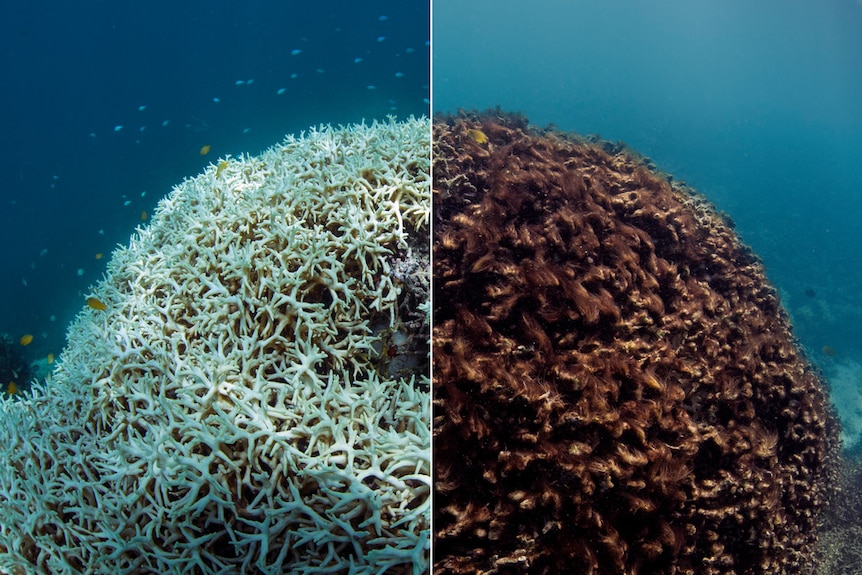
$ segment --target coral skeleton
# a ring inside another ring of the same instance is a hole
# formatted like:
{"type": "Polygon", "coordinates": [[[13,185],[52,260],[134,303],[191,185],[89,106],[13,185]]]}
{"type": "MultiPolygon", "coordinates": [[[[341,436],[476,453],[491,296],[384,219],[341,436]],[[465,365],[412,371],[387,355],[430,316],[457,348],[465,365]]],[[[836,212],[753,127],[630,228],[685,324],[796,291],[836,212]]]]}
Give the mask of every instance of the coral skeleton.
{"type": "Polygon", "coordinates": [[[228,158],[175,188],[160,204],[148,227],[139,228],[128,246],[115,250],[103,280],[88,293],[106,305],[104,310],[84,308],[68,330],[68,344],[50,378],[19,399],[0,402],[0,574],[149,573],[424,573],[429,566],[430,420],[428,331],[430,180],[430,122],[424,118],[371,124],[311,130],[255,157],[228,158]],[[396,280],[392,267],[411,272],[410,283],[396,280]],[[401,352],[410,354],[412,360],[390,369],[401,352]],[[393,355],[382,344],[397,336],[399,344],[393,355]]]}
{"type": "Polygon", "coordinates": [[[454,575],[538,573],[722,575],[811,573],[816,561],[817,528],[836,472],[838,429],[824,386],[793,337],[789,321],[756,256],[739,240],[731,223],[691,188],[656,171],[652,163],[621,146],[531,128],[524,119],[496,111],[480,115],[464,114],[433,123],[433,233],[434,573],[454,575]]]}

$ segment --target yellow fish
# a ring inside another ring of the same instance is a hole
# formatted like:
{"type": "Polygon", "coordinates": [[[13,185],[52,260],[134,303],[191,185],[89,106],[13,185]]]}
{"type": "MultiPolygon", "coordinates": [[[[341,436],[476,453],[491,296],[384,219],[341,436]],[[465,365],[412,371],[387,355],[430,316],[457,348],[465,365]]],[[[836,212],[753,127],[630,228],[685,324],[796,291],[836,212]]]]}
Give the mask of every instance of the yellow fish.
{"type": "Polygon", "coordinates": [[[13,381],[10,381],[10,382],[7,387],[6,390],[8,394],[13,395],[17,393],[18,392],[18,388],[17,384],[13,381]]]}
{"type": "Polygon", "coordinates": [[[148,216],[146,211],[142,211],[140,216],[142,221],[146,221],[148,216]]]}
{"type": "Polygon", "coordinates": [[[202,146],[200,150],[200,155],[204,156],[208,154],[210,151],[211,147],[209,144],[202,146]]]}
{"type": "Polygon", "coordinates": [[[466,134],[475,142],[479,144],[484,144],[488,143],[488,139],[486,134],[482,131],[477,129],[469,129],[466,134]]]}
{"type": "Polygon", "coordinates": [[[225,169],[226,169],[229,163],[227,160],[221,160],[223,161],[219,162],[217,167],[215,177],[219,177],[224,170],[225,169]]]}
{"type": "Polygon", "coordinates": [[[95,259],[98,260],[102,259],[103,255],[101,252],[95,254],[95,259]]]}
{"type": "Polygon", "coordinates": [[[48,365],[49,365],[53,364],[54,360],[54,356],[53,353],[49,353],[47,356],[47,361],[48,365]]]}
{"type": "Polygon", "coordinates": [[[94,297],[89,297],[86,301],[87,305],[91,308],[95,310],[103,311],[107,309],[107,305],[98,299],[94,297]]]}
{"type": "Polygon", "coordinates": [[[31,334],[26,334],[21,337],[19,341],[21,346],[26,346],[30,344],[33,340],[33,335],[31,334]]]}

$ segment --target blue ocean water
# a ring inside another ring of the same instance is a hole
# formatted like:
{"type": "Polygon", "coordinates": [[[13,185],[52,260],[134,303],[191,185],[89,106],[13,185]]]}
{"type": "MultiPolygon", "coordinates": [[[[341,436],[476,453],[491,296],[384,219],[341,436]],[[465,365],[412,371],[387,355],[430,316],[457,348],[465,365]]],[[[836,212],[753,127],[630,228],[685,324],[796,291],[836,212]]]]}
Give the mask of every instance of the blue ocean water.
{"type": "Polygon", "coordinates": [[[427,0],[311,3],[272,1],[113,2],[94,0],[86,2],[7,3],[0,11],[0,108],[3,120],[0,136],[0,250],[0,332],[17,338],[31,333],[35,340],[23,350],[32,360],[62,351],[67,324],[82,307],[87,289],[101,277],[114,246],[124,243],[172,186],[228,154],[256,153],[292,134],[321,123],[342,124],[429,113],[429,12],[427,0]]]}
{"type": "Polygon", "coordinates": [[[858,434],[862,410],[862,240],[860,233],[862,178],[862,3],[857,0],[727,0],[722,2],[679,0],[644,2],[637,0],[542,0],[526,4],[509,0],[472,0],[469,5],[453,0],[435,0],[433,7],[433,105],[435,112],[498,106],[525,114],[533,123],[623,141],[654,160],[659,167],[697,188],[734,219],[742,238],[764,259],[769,277],[778,288],[808,353],[830,380],[843,417],[858,434]]]}

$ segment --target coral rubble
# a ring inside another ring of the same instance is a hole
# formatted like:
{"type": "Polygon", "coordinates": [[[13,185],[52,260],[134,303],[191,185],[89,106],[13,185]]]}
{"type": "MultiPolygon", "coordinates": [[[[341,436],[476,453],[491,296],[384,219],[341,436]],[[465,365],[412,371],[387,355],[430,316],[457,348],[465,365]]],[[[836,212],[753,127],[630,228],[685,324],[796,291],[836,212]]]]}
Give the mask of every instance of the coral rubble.
{"type": "Polygon", "coordinates": [[[435,572],[450,574],[510,573],[659,574],[803,573],[812,570],[816,526],[837,448],[837,429],[819,380],[794,342],[787,319],[759,261],[734,233],[731,223],[689,188],[655,172],[650,163],[620,146],[531,130],[523,119],[495,112],[435,120],[433,156],[434,232],[433,250],[434,550],[435,572]]]}
{"type": "Polygon", "coordinates": [[[286,141],[259,156],[224,159],[162,200],[150,224],[114,253],[104,280],[92,289],[92,299],[70,327],[67,345],[51,378],[20,399],[0,401],[0,573],[262,573],[426,573],[430,539],[430,443],[428,226],[430,218],[430,123],[426,118],[337,129],[326,127],[286,141]]]}

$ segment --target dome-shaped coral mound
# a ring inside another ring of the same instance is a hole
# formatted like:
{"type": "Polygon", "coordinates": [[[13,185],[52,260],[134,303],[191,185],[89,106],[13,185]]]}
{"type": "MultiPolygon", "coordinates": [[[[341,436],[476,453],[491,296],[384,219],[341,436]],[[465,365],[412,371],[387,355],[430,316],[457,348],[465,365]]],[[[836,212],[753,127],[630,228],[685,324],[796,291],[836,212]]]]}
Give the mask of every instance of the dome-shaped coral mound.
{"type": "Polygon", "coordinates": [[[427,569],[430,509],[430,402],[428,384],[428,225],[430,201],[429,121],[415,120],[314,131],[253,157],[222,160],[163,199],[150,225],[114,254],[104,278],[69,331],[69,341],[51,380],[20,400],[0,402],[0,573],[102,574],[123,573],[295,573],[421,573],[427,569]]]}
{"type": "Polygon", "coordinates": [[[796,347],[774,289],[767,284],[761,264],[738,239],[729,223],[689,190],[650,170],[647,162],[618,147],[530,132],[522,119],[492,115],[442,120],[434,124],[434,332],[435,573],[719,574],[804,572],[811,566],[816,514],[824,499],[827,462],[835,451],[835,432],[820,383],[796,347]]]}

